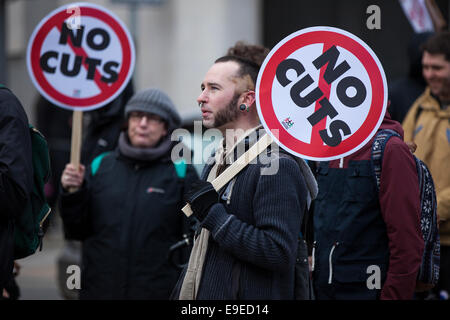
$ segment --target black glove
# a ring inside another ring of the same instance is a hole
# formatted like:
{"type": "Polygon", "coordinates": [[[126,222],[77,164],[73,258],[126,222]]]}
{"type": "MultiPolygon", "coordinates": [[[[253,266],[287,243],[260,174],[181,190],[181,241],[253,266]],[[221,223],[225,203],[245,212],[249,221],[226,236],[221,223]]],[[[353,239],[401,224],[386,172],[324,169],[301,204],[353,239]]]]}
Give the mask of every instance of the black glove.
{"type": "Polygon", "coordinates": [[[194,216],[201,222],[207,215],[211,206],[218,202],[219,196],[210,182],[199,180],[191,185],[191,189],[184,194],[184,200],[190,204],[194,216]]]}

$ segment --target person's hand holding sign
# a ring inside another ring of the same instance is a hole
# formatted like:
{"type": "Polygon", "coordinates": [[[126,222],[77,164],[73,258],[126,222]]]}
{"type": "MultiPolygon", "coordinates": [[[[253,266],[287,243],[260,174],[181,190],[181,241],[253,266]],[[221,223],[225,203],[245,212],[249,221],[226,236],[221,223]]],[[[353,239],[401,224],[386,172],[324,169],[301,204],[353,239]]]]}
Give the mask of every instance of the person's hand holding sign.
{"type": "Polygon", "coordinates": [[[79,166],[78,171],[74,164],[69,163],[66,166],[61,177],[61,183],[63,187],[65,190],[69,190],[73,192],[79,189],[83,183],[84,180],[85,168],[86,167],[81,164],[79,164],[79,166]]]}

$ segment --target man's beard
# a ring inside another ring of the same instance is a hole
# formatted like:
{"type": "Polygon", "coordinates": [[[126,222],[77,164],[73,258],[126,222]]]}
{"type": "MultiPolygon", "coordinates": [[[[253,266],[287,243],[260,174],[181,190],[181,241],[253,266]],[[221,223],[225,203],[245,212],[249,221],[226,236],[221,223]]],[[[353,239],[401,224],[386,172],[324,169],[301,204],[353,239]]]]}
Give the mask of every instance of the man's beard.
{"type": "Polygon", "coordinates": [[[223,126],[228,123],[235,121],[238,117],[240,112],[238,107],[237,106],[238,100],[240,95],[236,93],[235,94],[230,102],[225,108],[218,111],[214,116],[214,122],[213,127],[215,128],[219,128],[223,126]]]}

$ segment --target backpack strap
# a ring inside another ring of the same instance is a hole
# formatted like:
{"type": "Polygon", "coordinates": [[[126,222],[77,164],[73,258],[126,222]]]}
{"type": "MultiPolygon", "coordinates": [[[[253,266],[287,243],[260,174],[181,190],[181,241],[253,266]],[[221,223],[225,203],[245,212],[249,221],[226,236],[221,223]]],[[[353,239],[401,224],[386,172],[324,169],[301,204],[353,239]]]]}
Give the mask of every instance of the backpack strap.
{"type": "Polygon", "coordinates": [[[97,172],[103,159],[106,155],[110,153],[110,151],[107,151],[102,153],[95,158],[94,159],[91,164],[91,173],[93,177],[97,172]]]}
{"type": "Polygon", "coordinates": [[[415,121],[413,122],[416,124],[418,120],[418,119],[421,114],[423,110],[423,107],[420,105],[419,105],[416,111],[415,117],[415,121]]]}
{"type": "MultiPolygon", "coordinates": [[[[179,179],[184,179],[186,175],[187,167],[185,159],[181,159],[173,163],[175,168],[175,170],[179,179]]],[[[91,164],[91,173],[93,177],[97,172],[99,168],[104,157],[110,153],[112,151],[107,151],[102,153],[95,158],[94,159],[91,164]]]]}
{"type": "Polygon", "coordinates": [[[385,147],[388,141],[392,136],[396,136],[401,138],[399,134],[393,130],[389,129],[385,129],[378,131],[373,142],[371,152],[371,166],[372,166],[376,182],[377,191],[379,191],[380,186],[381,172],[383,157],[385,147]]]}
{"type": "Polygon", "coordinates": [[[173,164],[175,168],[175,170],[179,179],[184,179],[186,175],[187,167],[186,160],[182,158],[178,160],[173,162],[173,164]]]}

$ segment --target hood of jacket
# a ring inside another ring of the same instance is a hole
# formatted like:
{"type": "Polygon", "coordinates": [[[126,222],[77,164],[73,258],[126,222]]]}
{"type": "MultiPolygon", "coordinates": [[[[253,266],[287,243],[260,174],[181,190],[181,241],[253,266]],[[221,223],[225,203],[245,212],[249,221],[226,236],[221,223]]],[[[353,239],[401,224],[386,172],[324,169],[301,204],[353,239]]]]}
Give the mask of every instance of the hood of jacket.
{"type": "Polygon", "coordinates": [[[385,115],[381,124],[378,130],[376,131],[379,131],[385,129],[390,129],[395,131],[400,134],[403,140],[404,135],[404,133],[403,129],[401,125],[398,121],[392,119],[388,111],[386,111],[385,115]]]}

